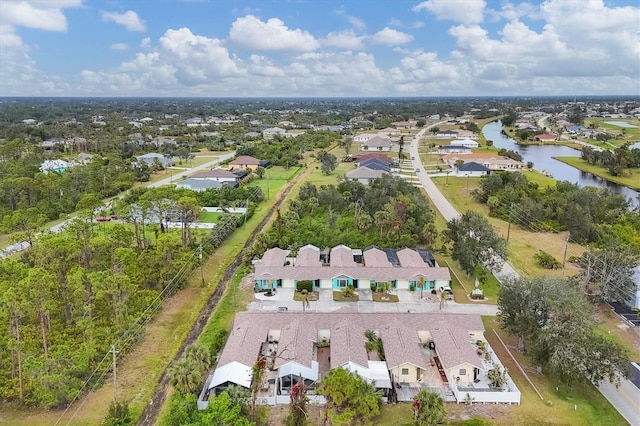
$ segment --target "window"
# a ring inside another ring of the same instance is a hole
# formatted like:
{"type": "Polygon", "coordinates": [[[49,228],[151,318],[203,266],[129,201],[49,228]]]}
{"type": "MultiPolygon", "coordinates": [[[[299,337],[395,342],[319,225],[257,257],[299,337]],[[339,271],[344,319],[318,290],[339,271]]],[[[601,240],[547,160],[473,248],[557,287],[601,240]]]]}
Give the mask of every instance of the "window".
{"type": "Polygon", "coordinates": [[[405,376],[409,374],[409,369],[407,368],[402,368],[401,371],[401,375],[405,375],[405,376]]]}
{"type": "Polygon", "coordinates": [[[349,283],[348,279],[338,279],[338,286],[342,288],[348,287],[349,283]]]}
{"type": "Polygon", "coordinates": [[[466,374],[466,369],[460,369],[459,371],[459,375],[462,376],[466,375],[467,373],[466,374]]]}

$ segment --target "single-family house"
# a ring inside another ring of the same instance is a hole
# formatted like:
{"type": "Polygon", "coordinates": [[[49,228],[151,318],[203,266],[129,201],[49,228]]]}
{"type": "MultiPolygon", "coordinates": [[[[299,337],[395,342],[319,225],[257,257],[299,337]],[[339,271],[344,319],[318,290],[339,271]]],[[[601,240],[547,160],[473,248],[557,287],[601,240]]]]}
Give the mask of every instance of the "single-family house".
{"type": "Polygon", "coordinates": [[[197,192],[201,192],[210,189],[219,189],[226,185],[237,187],[237,182],[220,181],[209,179],[199,179],[189,178],[178,182],[176,185],[176,188],[189,189],[197,192]]]}
{"type": "Polygon", "coordinates": [[[391,160],[388,154],[383,153],[379,152],[359,152],[352,155],[353,162],[358,166],[360,161],[365,161],[371,158],[377,158],[386,162],[390,164],[391,160]]]}
{"type": "Polygon", "coordinates": [[[446,146],[442,146],[438,147],[437,153],[442,155],[453,154],[468,154],[472,153],[471,147],[456,145],[448,145],[446,146]]]}
{"type": "Polygon", "coordinates": [[[371,139],[377,136],[377,134],[373,133],[363,133],[353,137],[353,142],[360,143],[366,142],[371,139]]]}
{"type": "Polygon", "coordinates": [[[390,138],[377,135],[376,136],[362,143],[362,151],[392,151],[393,143],[390,138]]]}
{"type": "Polygon", "coordinates": [[[456,139],[471,140],[477,140],[479,136],[475,133],[471,131],[463,129],[457,130],[457,132],[456,139]]]}
{"type": "Polygon", "coordinates": [[[390,172],[390,166],[388,162],[377,158],[370,158],[368,159],[359,161],[357,165],[359,167],[366,167],[372,170],[380,170],[390,172]]]}
{"type": "Polygon", "coordinates": [[[351,180],[356,180],[361,183],[367,185],[372,181],[380,178],[384,175],[389,173],[388,171],[376,169],[371,169],[367,167],[359,167],[345,173],[346,179],[351,180]]]}
{"type": "Polygon", "coordinates": [[[190,178],[200,180],[211,180],[221,182],[236,183],[238,180],[238,176],[232,172],[228,170],[220,168],[216,168],[206,171],[198,172],[190,176],[190,178]]]}
{"type": "Polygon", "coordinates": [[[539,134],[534,136],[534,140],[536,141],[543,142],[553,142],[558,140],[558,136],[553,134],[542,133],[544,134],[539,134]]]}
{"type": "Polygon", "coordinates": [[[47,174],[50,172],[55,172],[59,173],[63,172],[69,168],[73,164],[66,161],[59,159],[54,160],[45,160],[39,168],[42,173],[47,174]]]}
{"type": "Polygon", "coordinates": [[[456,163],[460,160],[466,163],[469,162],[475,162],[484,166],[493,171],[497,170],[512,171],[518,171],[524,169],[524,164],[521,162],[513,159],[488,152],[473,152],[466,154],[462,154],[454,153],[445,155],[441,158],[452,168],[456,167],[456,163]]]}
{"type": "Polygon", "coordinates": [[[249,156],[239,156],[232,160],[229,164],[229,170],[240,169],[248,169],[255,170],[259,167],[266,167],[270,164],[268,160],[262,160],[249,156]]]}
{"type": "Polygon", "coordinates": [[[478,177],[485,176],[491,174],[491,169],[481,164],[474,162],[468,162],[456,166],[456,173],[458,176],[473,177],[478,177]]]}
{"type": "Polygon", "coordinates": [[[150,141],[149,143],[157,147],[158,147],[166,145],[176,146],[177,144],[176,140],[172,138],[164,137],[159,137],[150,141]]]}
{"type": "Polygon", "coordinates": [[[385,135],[390,137],[393,136],[398,136],[401,134],[401,130],[391,127],[387,127],[389,128],[385,128],[378,131],[378,135],[385,135]]]}
{"type": "Polygon", "coordinates": [[[479,143],[477,141],[466,138],[462,139],[458,138],[450,143],[450,145],[461,146],[463,146],[471,148],[477,148],[479,147],[479,143]]]}
{"type": "Polygon", "coordinates": [[[273,128],[268,128],[263,130],[262,133],[263,137],[269,139],[267,138],[272,138],[276,136],[283,136],[286,134],[286,130],[279,127],[271,127],[273,128]]]}
{"type": "Polygon", "coordinates": [[[438,138],[456,138],[458,134],[458,132],[454,130],[442,130],[444,131],[439,131],[434,135],[438,138]]]}
{"type": "Polygon", "coordinates": [[[63,147],[65,143],[65,140],[61,138],[50,138],[40,143],[40,147],[45,150],[51,150],[57,146],[63,147]]]}
{"type": "Polygon", "coordinates": [[[142,155],[136,157],[138,161],[143,161],[149,165],[149,166],[153,165],[158,160],[163,167],[170,167],[174,165],[174,160],[170,157],[164,156],[163,154],[155,153],[150,153],[142,155]]]}

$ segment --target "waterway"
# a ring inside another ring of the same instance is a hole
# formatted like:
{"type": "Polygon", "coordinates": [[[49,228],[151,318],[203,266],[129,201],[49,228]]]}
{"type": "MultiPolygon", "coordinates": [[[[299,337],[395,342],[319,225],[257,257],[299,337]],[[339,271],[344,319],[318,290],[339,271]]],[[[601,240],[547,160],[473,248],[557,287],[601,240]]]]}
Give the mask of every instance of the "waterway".
{"type": "Polygon", "coordinates": [[[552,158],[553,157],[580,157],[580,151],[565,146],[557,145],[518,145],[515,140],[501,133],[502,123],[498,121],[489,123],[483,127],[483,133],[486,139],[493,141],[494,146],[518,152],[522,157],[524,163],[532,162],[534,169],[541,172],[546,171],[556,180],[568,181],[583,186],[594,186],[607,189],[614,193],[623,195],[630,200],[632,206],[638,206],[640,193],[625,186],[608,181],[592,174],[575,168],[552,158]]]}

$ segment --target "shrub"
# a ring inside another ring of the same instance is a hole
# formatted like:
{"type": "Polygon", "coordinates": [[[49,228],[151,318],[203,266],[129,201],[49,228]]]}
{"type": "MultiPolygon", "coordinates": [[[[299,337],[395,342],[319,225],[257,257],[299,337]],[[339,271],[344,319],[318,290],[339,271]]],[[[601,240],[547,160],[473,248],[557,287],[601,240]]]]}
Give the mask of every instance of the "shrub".
{"type": "Polygon", "coordinates": [[[540,266],[546,269],[558,269],[563,265],[558,261],[551,255],[541,250],[540,250],[534,254],[534,261],[540,266]]]}
{"type": "Polygon", "coordinates": [[[415,291],[416,288],[416,284],[412,283],[411,284],[410,282],[409,289],[411,292],[415,291]]]}
{"type": "Polygon", "coordinates": [[[432,289],[431,292],[432,295],[436,295],[437,293],[436,289],[432,289]]]}
{"type": "Polygon", "coordinates": [[[307,292],[312,292],[313,290],[313,282],[310,280],[300,280],[302,281],[298,281],[296,287],[297,291],[307,290],[307,292]]]}

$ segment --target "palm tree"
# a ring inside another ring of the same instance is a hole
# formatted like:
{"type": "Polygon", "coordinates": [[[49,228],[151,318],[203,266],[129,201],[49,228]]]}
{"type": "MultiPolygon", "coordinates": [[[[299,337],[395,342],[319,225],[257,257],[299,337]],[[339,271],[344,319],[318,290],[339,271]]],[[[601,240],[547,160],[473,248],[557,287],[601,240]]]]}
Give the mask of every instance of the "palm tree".
{"type": "Polygon", "coordinates": [[[195,392],[198,388],[201,381],[201,375],[199,374],[198,367],[195,361],[186,357],[184,357],[173,363],[169,368],[167,372],[170,382],[178,392],[184,395],[195,392]]]}
{"type": "Polygon", "coordinates": [[[446,411],[442,397],[437,393],[422,389],[415,397],[413,405],[414,409],[414,420],[413,424],[416,426],[435,426],[443,423],[446,419],[446,411]]]}

